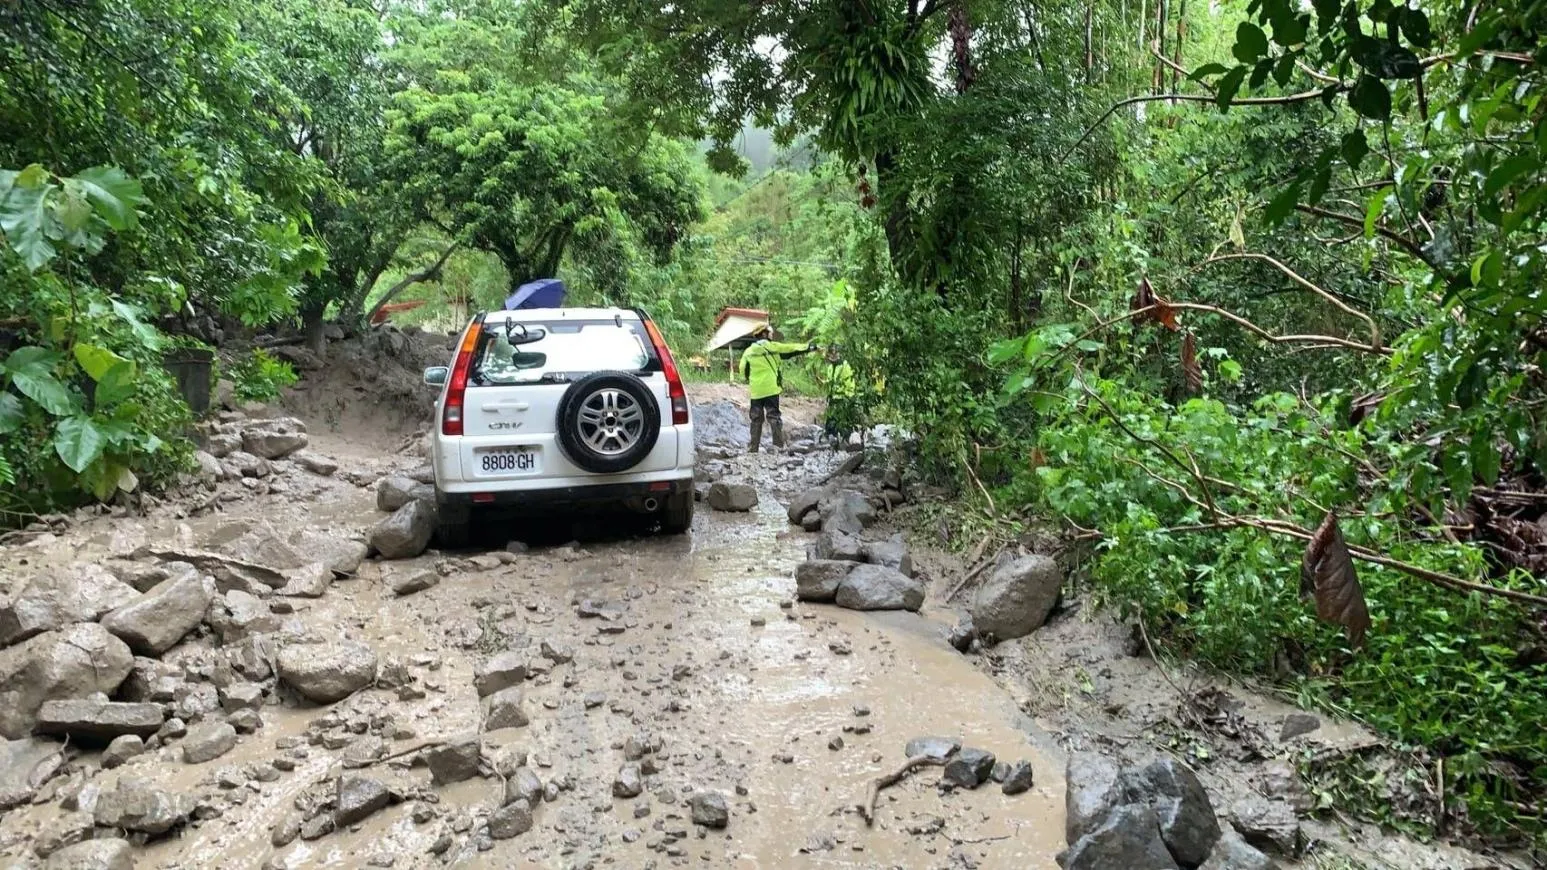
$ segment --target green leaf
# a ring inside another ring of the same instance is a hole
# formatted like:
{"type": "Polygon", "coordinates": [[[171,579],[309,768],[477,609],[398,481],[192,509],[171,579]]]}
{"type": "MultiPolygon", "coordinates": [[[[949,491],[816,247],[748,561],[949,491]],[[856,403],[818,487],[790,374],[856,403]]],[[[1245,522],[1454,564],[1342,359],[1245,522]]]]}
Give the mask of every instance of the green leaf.
{"type": "Polygon", "coordinates": [[[1489,173],[1483,187],[1484,197],[1492,198],[1509,186],[1514,180],[1526,173],[1539,168],[1541,164],[1541,158],[1535,153],[1525,152],[1504,160],[1489,173]]]}
{"type": "Polygon", "coordinates": [[[48,204],[51,194],[59,189],[41,166],[34,164],[21,172],[0,171],[0,230],[31,272],[36,271],[49,262],[57,253],[48,238],[50,220],[48,204]]]}
{"type": "Polygon", "coordinates": [[[138,309],[130,304],[125,303],[113,298],[110,303],[114,312],[129,325],[136,338],[152,349],[159,347],[162,336],[158,330],[141,320],[138,309]]]}
{"type": "Polygon", "coordinates": [[[17,390],[54,416],[63,416],[75,413],[79,410],[78,402],[66,387],[50,373],[46,374],[37,374],[30,371],[12,372],[12,381],[17,390]]]}
{"type": "Polygon", "coordinates": [[[1215,62],[1202,65],[1188,74],[1188,78],[1193,81],[1203,83],[1207,77],[1221,74],[1226,72],[1228,68],[1222,64],[1215,62]]]}
{"type": "Polygon", "coordinates": [[[102,454],[105,439],[91,418],[83,415],[75,415],[61,420],[55,430],[54,443],[55,451],[64,463],[78,474],[82,472],[102,454]]]}
{"type": "Polygon", "coordinates": [[[1287,48],[1302,44],[1306,41],[1308,36],[1309,20],[1307,16],[1299,15],[1283,15],[1273,19],[1273,41],[1280,46],[1287,48]]]}
{"type": "Polygon", "coordinates": [[[1243,64],[1254,64],[1269,52],[1269,40],[1260,27],[1250,22],[1239,22],[1236,32],[1236,40],[1233,50],[1233,56],[1243,64]]]}
{"type": "Polygon", "coordinates": [[[24,407],[19,399],[14,395],[8,392],[0,392],[0,435],[9,434],[17,430],[25,419],[24,407]]]}
{"type": "Polygon", "coordinates": [[[1320,202],[1330,185],[1331,175],[1330,160],[1321,162],[1313,176],[1311,186],[1305,201],[1307,205],[1315,205],[1320,202]]]}
{"type": "Polygon", "coordinates": [[[1218,82],[1218,92],[1216,96],[1216,103],[1222,110],[1227,108],[1239,90],[1248,72],[1248,66],[1238,66],[1225,74],[1218,82]]]}
{"type": "Polygon", "coordinates": [[[143,189],[139,181],[129,177],[117,166],[100,166],[87,169],[70,178],[64,179],[67,185],[75,183],[98,214],[114,230],[126,230],[134,227],[137,222],[136,206],[144,202],[143,189]]]}
{"type": "Polygon", "coordinates": [[[1340,148],[1344,160],[1353,170],[1358,171],[1364,158],[1368,155],[1369,147],[1365,133],[1360,129],[1356,129],[1342,136],[1340,148]]]}
{"type": "Polygon", "coordinates": [[[987,356],[989,364],[1001,365],[1019,356],[1023,349],[1026,342],[1024,337],[1015,338],[997,341],[990,345],[987,356]]]}
{"type": "Polygon", "coordinates": [[[1101,350],[1105,347],[1105,343],[1092,339],[1082,339],[1076,343],[1077,350],[1087,352],[1093,352],[1101,350]]]}
{"type": "Polygon", "coordinates": [[[1487,485],[1491,486],[1497,482],[1501,463],[1500,454],[1489,431],[1481,431],[1474,435],[1469,450],[1473,472],[1487,485]]]}
{"type": "Polygon", "coordinates": [[[1301,182],[1297,180],[1281,191],[1270,201],[1265,210],[1265,220],[1271,225],[1281,223],[1293,210],[1299,199],[1301,182]]]}
{"type": "Polygon", "coordinates": [[[44,348],[35,346],[24,346],[12,352],[6,359],[0,369],[11,374],[30,374],[36,376],[46,376],[51,374],[59,359],[57,354],[44,348]]]}
{"type": "Polygon", "coordinates": [[[1362,75],[1348,94],[1349,104],[1361,116],[1375,120],[1385,120],[1389,117],[1392,104],[1390,92],[1382,81],[1370,75],[1362,75]]]}
{"type": "Polygon", "coordinates": [[[1386,200],[1390,190],[1389,186],[1383,186],[1372,195],[1367,202],[1364,226],[1364,235],[1367,240],[1375,237],[1375,228],[1384,209],[1386,200]]]}
{"type": "Polygon", "coordinates": [[[111,350],[97,346],[82,343],[74,346],[73,351],[76,360],[83,370],[92,380],[100,381],[103,377],[115,364],[129,362],[111,350]]]}
{"type": "Polygon", "coordinates": [[[97,406],[102,407],[109,406],[133,396],[137,388],[136,367],[132,361],[123,360],[111,366],[97,382],[94,397],[97,406]]]}

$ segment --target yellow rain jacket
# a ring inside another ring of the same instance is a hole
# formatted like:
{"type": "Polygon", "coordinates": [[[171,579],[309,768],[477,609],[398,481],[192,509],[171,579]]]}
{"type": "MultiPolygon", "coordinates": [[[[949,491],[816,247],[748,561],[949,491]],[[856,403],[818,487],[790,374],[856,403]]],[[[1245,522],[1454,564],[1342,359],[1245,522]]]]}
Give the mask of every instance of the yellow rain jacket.
{"type": "Polygon", "coordinates": [[[749,398],[755,400],[780,395],[782,391],[782,375],[779,360],[810,352],[813,348],[808,345],[772,341],[763,339],[754,343],[743,352],[740,367],[741,376],[749,384],[749,398]]]}
{"type": "Polygon", "coordinates": [[[845,361],[841,361],[835,364],[829,363],[828,368],[828,390],[831,398],[852,398],[857,392],[856,376],[851,366],[845,361]]]}

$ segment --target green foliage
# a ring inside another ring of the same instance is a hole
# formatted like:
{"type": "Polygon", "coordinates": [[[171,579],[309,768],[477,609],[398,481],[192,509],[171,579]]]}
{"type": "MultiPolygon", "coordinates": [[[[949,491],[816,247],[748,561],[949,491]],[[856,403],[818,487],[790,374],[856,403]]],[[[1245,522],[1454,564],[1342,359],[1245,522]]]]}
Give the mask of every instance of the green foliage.
{"type": "Polygon", "coordinates": [[[229,375],[235,387],[235,394],[238,399],[244,401],[270,402],[278,398],[283,390],[297,382],[298,377],[293,367],[287,362],[277,359],[262,348],[255,348],[250,355],[228,368],[229,375]]]}

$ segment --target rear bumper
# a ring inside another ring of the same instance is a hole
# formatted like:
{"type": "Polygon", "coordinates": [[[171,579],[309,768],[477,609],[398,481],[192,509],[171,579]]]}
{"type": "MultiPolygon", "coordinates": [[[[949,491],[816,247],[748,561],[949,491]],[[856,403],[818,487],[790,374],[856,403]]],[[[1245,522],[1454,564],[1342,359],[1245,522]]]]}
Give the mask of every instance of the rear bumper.
{"type": "Polygon", "coordinates": [[[463,510],[478,507],[519,509],[528,508],[557,508],[623,504],[636,509],[645,509],[646,500],[662,501],[670,496],[693,493],[694,479],[690,476],[680,479],[639,482],[586,485],[524,490],[503,490],[456,492],[437,491],[436,497],[439,505],[463,510]]]}

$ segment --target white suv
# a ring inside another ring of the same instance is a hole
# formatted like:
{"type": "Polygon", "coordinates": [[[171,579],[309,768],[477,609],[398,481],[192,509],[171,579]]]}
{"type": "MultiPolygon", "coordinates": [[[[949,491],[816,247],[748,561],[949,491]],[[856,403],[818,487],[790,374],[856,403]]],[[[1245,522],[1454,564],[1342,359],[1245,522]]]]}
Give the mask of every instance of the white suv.
{"type": "Polygon", "coordinates": [[[685,389],[672,357],[655,324],[640,310],[564,308],[491,311],[474,316],[463,333],[451,366],[426,369],[425,383],[441,387],[432,449],[441,544],[454,547],[465,543],[475,510],[481,507],[536,509],[619,506],[658,518],[662,531],[679,535],[691,528],[694,506],[694,436],[685,389]]]}

